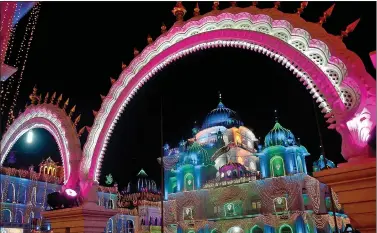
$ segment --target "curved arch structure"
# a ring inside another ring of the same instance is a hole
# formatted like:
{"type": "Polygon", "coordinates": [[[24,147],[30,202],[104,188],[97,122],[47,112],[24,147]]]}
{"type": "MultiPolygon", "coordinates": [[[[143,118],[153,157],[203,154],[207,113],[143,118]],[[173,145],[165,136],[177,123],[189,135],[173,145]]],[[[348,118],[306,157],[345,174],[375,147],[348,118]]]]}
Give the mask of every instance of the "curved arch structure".
{"type": "Polygon", "coordinates": [[[295,14],[287,14],[274,9],[259,9],[255,7],[243,8],[234,7],[221,11],[213,11],[205,15],[195,17],[186,22],[177,22],[170,30],[144,49],[121,74],[119,78],[113,85],[101,106],[85,145],[83,159],[81,165],[82,181],[98,181],[102,159],[109,139],[117,121],[132,97],[143,84],[161,69],[176,60],[195,51],[219,47],[235,47],[250,50],[261,53],[273,59],[292,71],[300,80],[317,101],[320,107],[329,119],[330,127],[336,129],[343,137],[342,150],[343,156],[348,160],[362,156],[368,156],[368,150],[367,141],[371,130],[375,125],[375,81],[366,71],[360,58],[355,54],[347,49],[339,37],[328,34],[319,24],[307,22],[295,14]]]}
{"type": "Polygon", "coordinates": [[[66,114],[64,110],[52,104],[41,104],[39,105],[31,105],[21,114],[17,118],[2,137],[0,151],[1,152],[0,159],[1,166],[12,147],[23,134],[34,128],[43,128],[52,134],[59,148],[63,164],[64,172],[64,182],[66,187],[74,187],[77,185],[80,159],[82,153],[79,139],[70,119],[66,114]]]}

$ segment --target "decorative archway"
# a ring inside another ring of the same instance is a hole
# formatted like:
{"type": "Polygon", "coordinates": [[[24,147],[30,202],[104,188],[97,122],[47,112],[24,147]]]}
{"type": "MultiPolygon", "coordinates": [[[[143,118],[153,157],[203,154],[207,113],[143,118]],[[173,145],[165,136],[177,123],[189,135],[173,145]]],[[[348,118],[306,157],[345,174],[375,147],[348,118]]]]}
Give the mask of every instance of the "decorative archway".
{"type": "Polygon", "coordinates": [[[284,162],[283,158],[280,156],[273,156],[270,160],[270,177],[276,177],[283,176],[286,174],[284,162]]]}
{"type": "Polygon", "coordinates": [[[194,177],[191,173],[187,173],[184,177],[184,191],[191,191],[195,189],[194,178],[194,177]]]}
{"type": "Polygon", "coordinates": [[[12,211],[8,209],[2,209],[1,212],[2,222],[7,223],[13,222],[12,221],[12,211]]]}
{"type": "Polygon", "coordinates": [[[77,186],[78,176],[78,170],[82,152],[80,142],[72,121],[71,120],[64,110],[53,104],[46,104],[32,105],[26,108],[24,112],[17,117],[3,136],[0,149],[0,164],[2,165],[11,149],[20,137],[30,130],[37,128],[41,128],[47,130],[54,138],[60,151],[64,170],[64,182],[66,186],[73,187],[77,186]]]}
{"type": "Polygon", "coordinates": [[[279,233],[292,233],[294,232],[291,226],[287,224],[284,224],[280,226],[279,229],[279,233]]]}
{"type": "Polygon", "coordinates": [[[263,233],[264,232],[262,228],[257,225],[255,225],[250,229],[250,233],[263,233]]]}
{"type": "Polygon", "coordinates": [[[155,74],[169,64],[188,54],[201,50],[219,47],[234,47],[250,50],[261,53],[273,59],[292,71],[308,89],[325,113],[331,128],[336,130],[342,135],[342,154],[348,160],[372,155],[367,144],[371,129],[375,127],[375,80],[367,73],[363,64],[358,56],[346,48],[339,37],[327,33],[320,25],[305,21],[296,14],[287,14],[274,9],[259,9],[255,7],[243,8],[233,7],[221,11],[216,10],[202,16],[197,16],[185,22],[179,21],[167,32],[160,36],[156,41],[145,48],[130,64],[122,73],[119,78],[113,85],[103,102],[84,147],[84,154],[80,169],[83,175],[82,183],[89,181],[97,181],[100,173],[101,163],[107,144],[120,115],[137,91],[155,74]]]}

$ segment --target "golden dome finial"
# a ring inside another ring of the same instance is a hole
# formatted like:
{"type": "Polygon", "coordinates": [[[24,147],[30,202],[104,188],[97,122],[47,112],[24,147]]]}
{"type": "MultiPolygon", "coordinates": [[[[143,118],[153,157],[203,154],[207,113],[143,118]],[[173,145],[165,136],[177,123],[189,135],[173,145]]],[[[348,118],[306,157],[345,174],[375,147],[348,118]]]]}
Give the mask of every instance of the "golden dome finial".
{"type": "Polygon", "coordinates": [[[47,92],[45,97],[44,101],[45,105],[48,101],[49,97],[49,92],[47,92]]]}
{"type": "Polygon", "coordinates": [[[147,42],[148,44],[152,44],[153,43],[153,39],[149,33],[147,37],[147,42]]]}
{"type": "Polygon", "coordinates": [[[320,19],[318,23],[319,23],[322,27],[323,23],[325,23],[328,17],[330,17],[335,6],[335,5],[334,3],[331,7],[324,12],[322,17],[320,17],[320,19]]]}
{"type": "Polygon", "coordinates": [[[163,21],[161,28],[161,34],[162,34],[166,33],[167,29],[167,28],[164,22],[163,21]]]}
{"type": "Polygon", "coordinates": [[[115,79],[111,77],[110,76],[110,81],[112,86],[116,81],[116,79],[115,79]]]}
{"type": "Polygon", "coordinates": [[[38,104],[41,104],[42,102],[42,94],[40,94],[39,97],[38,104]]]}
{"type": "Polygon", "coordinates": [[[274,8],[277,9],[279,8],[281,3],[279,2],[281,1],[278,1],[274,2],[274,8]]]}
{"type": "Polygon", "coordinates": [[[354,30],[357,26],[360,20],[360,18],[358,19],[352,23],[348,25],[345,31],[341,31],[341,35],[340,38],[342,39],[348,36],[348,34],[354,31],[354,30]]]}
{"type": "Polygon", "coordinates": [[[81,136],[84,132],[86,128],[86,126],[83,126],[78,132],[78,137],[82,137],[81,136]]]}
{"type": "Polygon", "coordinates": [[[81,113],[79,116],[78,115],[74,121],[74,126],[76,127],[79,122],[81,118],[81,113]]]}
{"type": "Polygon", "coordinates": [[[76,105],[74,105],[71,109],[69,115],[67,116],[71,117],[72,117],[72,116],[75,111],[76,105]]]}
{"type": "Polygon", "coordinates": [[[194,10],[194,14],[193,12],[194,16],[199,16],[200,14],[200,10],[198,2],[197,2],[195,7],[194,10]]]}
{"type": "Polygon", "coordinates": [[[31,100],[31,104],[34,104],[32,105],[36,104],[38,99],[37,94],[37,89],[36,84],[33,88],[32,94],[29,95],[29,99],[31,100]]]}
{"type": "Polygon", "coordinates": [[[308,3],[306,0],[305,2],[303,2],[300,4],[300,8],[297,9],[297,14],[301,15],[306,7],[307,7],[308,3]]]}
{"type": "Polygon", "coordinates": [[[56,93],[55,91],[51,97],[50,103],[52,103],[52,105],[56,97],[56,93]]]}
{"type": "Polygon", "coordinates": [[[214,10],[218,10],[219,8],[219,1],[214,1],[213,4],[212,9],[214,10]]]}
{"type": "Polygon", "coordinates": [[[59,97],[58,97],[56,105],[59,106],[60,103],[63,97],[61,93],[59,97]]]}
{"type": "Polygon", "coordinates": [[[63,110],[65,110],[67,107],[69,103],[69,97],[65,102],[63,106],[63,110]]]}
{"type": "Polygon", "coordinates": [[[179,1],[175,4],[177,5],[173,8],[172,12],[176,18],[177,21],[183,21],[183,18],[187,11],[186,10],[181,1],[179,1]]]}

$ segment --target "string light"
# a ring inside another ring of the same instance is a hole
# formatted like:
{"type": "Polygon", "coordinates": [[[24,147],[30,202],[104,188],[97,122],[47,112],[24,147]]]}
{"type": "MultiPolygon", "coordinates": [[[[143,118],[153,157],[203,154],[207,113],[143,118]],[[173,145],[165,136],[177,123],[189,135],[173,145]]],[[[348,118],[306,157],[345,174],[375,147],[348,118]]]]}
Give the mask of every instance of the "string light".
{"type": "MultiPolygon", "coordinates": [[[[38,19],[41,6],[42,5],[38,2],[32,9],[30,19],[31,17],[31,28],[30,37],[28,43],[26,47],[25,57],[22,66],[20,73],[20,77],[19,77],[17,85],[16,92],[13,98],[13,102],[10,108],[9,113],[9,114],[13,114],[13,111],[15,106],[17,102],[18,95],[20,91],[21,81],[22,83],[23,74],[25,70],[26,63],[33,38],[33,36],[38,19]]],[[[8,115],[8,120],[7,124],[11,125],[10,124],[11,122],[9,121],[10,115],[8,115]]],[[[24,36],[24,38],[27,33],[27,31],[24,36]]]]}
{"type": "MultiPolygon", "coordinates": [[[[7,97],[10,92],[10,90],[13,86],[13,83],[15,79],[14,74],[8,79],[8,80],[7,84],[5,88],[4,95],[1,108],[2,112],[3,115],[5,110],[4,110],[6,102],[8,99],[7,97]]],[[[24,37],[23,39],[16,58],[15,66],[17,67],[19,58],[21,55],[21,53],[23,50],[24,41],[28,30],[29,23],[32,17],[29,17],[28,22],[25,33],[24,32],[24,37]]],[[[14,38],[15,31],[14,29],[12,37],[13,36],[14,38]]],[[[11,48],[8,48],[8,50],[11,50],[11,48]]],[[[8,60],[10,57],[11,56],[8,56],[8,60]]]]}

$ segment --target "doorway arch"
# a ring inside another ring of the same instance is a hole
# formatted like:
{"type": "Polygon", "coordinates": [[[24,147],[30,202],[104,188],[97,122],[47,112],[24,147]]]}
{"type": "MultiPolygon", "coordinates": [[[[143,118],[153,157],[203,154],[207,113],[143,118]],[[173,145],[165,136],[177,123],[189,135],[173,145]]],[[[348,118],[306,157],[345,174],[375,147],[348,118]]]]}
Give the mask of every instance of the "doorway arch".
{"type": "Polygon", "coordinates": [[[184,191],[191,191],[195,189],[194,178],[194,177],[191,173],[187,173],[184,177],[184,191]]]}
{"type": "Polygon", "coordinates": [[[270,160],[270,176],[273,177],[285,176],[286,172],[285,170],[284,159],[280,156],[274,155],[270,160]]]}
{"type": "Polygon", "coordinates": [[[287,224],[282,224],[284,225],[281,225],[279,229],[279,233],[293,233],[293,231],[292,227],[287,224]]]}
{"type": "Polygon", "coordinates": [[[251,228],[250,233],[263,233],[264,232],[262,228],[261,228],[257,225],[255,225],[251,228]]]}
{"type": "Polygon", "coordinates": [[[270,57],[290,69],[304,84],[318,101],[326,116],[336,120],[331,123],[330,127],[337,130],[342,136],[342,153],[347,160],[364,154],[371,156],[367,142],[371,130],[375,125],[375,97],[366,93],[375,93],[375,80],[366,72],[361,60],[346,48],[337,37],[326,33],[322,27],[306,22],[297,15],[286,14],[274,9],[240,8],[230,8],[225,10],[198,17],[185,23],[179,22],[168,32],[164,34],[140,53],[122,73],[103,102],[100,110],[96,116],[95,121],[84,147],[84,154],[81,166],[82,173],[89,181],[97,181],[99,177],[102,159],[108,142],[117,121],[130,100],[143,85],[147,81],[160,70],[177,59],[196,51],[218,47],[235,47],[255,51],[270,57]],[[351,133],[351,129],[355,132],[364,131],[362,138],[358,133],[351,133]],[[351,98],[344,98],[342,93],[346,93],[351,98]],[[359,124],[361,118],[368,123],[359,124]],[[360,95],[364,97],[357,99],[352,96],[360,95]],[[365,82],[361,81],[358,77],[365,77],[365,82]]]}
{"type": "Polygon", "coordinates": [[[37,105],[31,105],[27,107],[25,111],[16,118],[2,137],[0,145],[0,165],[2,165],[12,147],[20,137],[30,130],[37,128],[41,128],[47,130],[54,138],[58,146],[60,153],[64,170],[64,183],[66,186],[75,187],[78,179],[78,170],[82,152],[80,142],[76,131],[70,118],[64,110],[53,104],[41,104],[37,105]]]}

